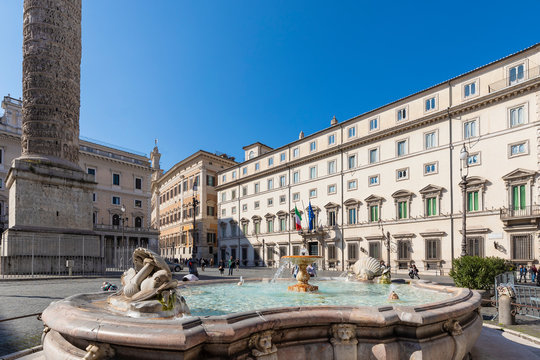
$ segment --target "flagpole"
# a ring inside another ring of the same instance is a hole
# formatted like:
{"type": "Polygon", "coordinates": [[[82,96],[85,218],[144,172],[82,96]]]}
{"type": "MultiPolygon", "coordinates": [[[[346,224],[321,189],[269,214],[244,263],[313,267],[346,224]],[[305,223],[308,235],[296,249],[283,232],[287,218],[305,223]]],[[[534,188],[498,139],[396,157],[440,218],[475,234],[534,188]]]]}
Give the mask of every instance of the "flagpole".
{"type": "MultiPolygon", "coordinates": [[[[309,216],[306,217],[306,216],[303,217],[307,219],[306,220],[307,226],[306,228],[309,232],[309,216]]],[[[305,206],[303,202],[303,199],[302,202],[302,207],[304,210],[304,212],[306,208],[305,207],[305,206]]]]}

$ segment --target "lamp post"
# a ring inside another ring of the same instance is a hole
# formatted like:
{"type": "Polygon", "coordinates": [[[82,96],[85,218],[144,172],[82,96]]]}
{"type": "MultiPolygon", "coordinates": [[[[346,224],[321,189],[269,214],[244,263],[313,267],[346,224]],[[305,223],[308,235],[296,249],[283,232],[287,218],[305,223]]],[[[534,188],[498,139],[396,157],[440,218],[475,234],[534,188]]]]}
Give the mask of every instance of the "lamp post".
{"type": "Polygon", "coordinates": [[[192,244],[191,265],[189,270],[190,274],[194,274],[194,275],[198,276],[198,272],[197,267],[195,260],[197,256],[197,250],[196,243],[197,245],[196,232],[196,209],[199,202],[196,198],[196,194],[195,193],[196,189],[196,185],[195,184],[194,189],[193,196],[191,204],[193,212],[193,219],[192,240],[192,244]]]}
{"type": "Polygon", "coordinates": [[[467,256],[466,227],[467,205],[467,186],[468,182],[467,180],[469,169],[469,162],[468,164],[469,153],[466,147],[464,143],[460,153],[460,174],[462,179],[460,184],[462,188],[462,206],[463,210],[462,227],[461,257],[467,256]]]}
{"type": "Polygon", "coordinates": [[[126,209],[124,204],[123,203],[121,209],[122,215],[122,219],[121,217],[122,225],[122,245],[124,252],[123,250],[122,261],[122,268],[126,269],[125,268],[125,258],[127,257],[127,253],[126,244],[124,237],[125,227],[125,221],[128,219],[125,217],[125,213],[126,209]]]}

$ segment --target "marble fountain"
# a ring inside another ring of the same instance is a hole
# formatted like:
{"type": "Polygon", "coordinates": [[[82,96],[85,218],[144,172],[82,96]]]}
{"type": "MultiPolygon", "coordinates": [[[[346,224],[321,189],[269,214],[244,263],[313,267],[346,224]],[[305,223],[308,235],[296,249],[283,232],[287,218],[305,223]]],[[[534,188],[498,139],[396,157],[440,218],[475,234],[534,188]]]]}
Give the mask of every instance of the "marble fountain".
{"type": "Polygon", "coordinates": [[[444,286],[428,282],[417,281],[410,284],[389,283],[389,275],[368,256],[358,261],[349,277],[311,280],[304,268],[317,259],[307,255],[283,259],[299,266],[296,286],[289,280],[251,279],[237,285],[237,280],[200,281],[178,284],[159,256],[141,247],[134,251],[134,268],[122,275],[122,288],[115,294],[106,293],[80,294],[52,303],[41,315],[45,325],[43,340],[43,353],[47,359],[339,359],[465,359],[480,334],[482,323],[479,313],[481,295],[468,289],[444,286]],[[389,300],[388,295],[392,290],[399,294],[400,300],[389,300]],[[382,275],[383,283],[376,284],[372,281],[382,275]]]}

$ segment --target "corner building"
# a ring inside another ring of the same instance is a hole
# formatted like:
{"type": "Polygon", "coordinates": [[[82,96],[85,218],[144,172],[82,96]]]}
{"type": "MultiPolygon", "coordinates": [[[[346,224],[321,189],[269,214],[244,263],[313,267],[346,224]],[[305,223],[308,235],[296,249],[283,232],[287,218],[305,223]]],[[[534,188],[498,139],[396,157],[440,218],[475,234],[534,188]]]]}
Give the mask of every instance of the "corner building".
{"type": "Polygon", "coordinates": [[[453,259],[461,255],[463,209],[462,176],[466,176],[466,250],[469,255],[498,256],[517,263],[530,264],[537,261],[539,256],[538,226],[540,217],[538,170],[539,163],[540,87],[540,43],[524,50],[409,96],[340,123],[334,117],[329,127],[309,136],[300,135],[298,140],[276,149],[257,143],[245,147],[245,161],[218,174],[219,249],[221,258],[237,257],[246,265],[277,266],[280,256],[298,254],[303,242],[307,242],[309,253],[324,256],[324,268],[344,270],[358,259],[361,252],[387,262],[388,236],[392,270],[406,269],[412,262],[424,273],[448,274],[453,259]],[[295,231],[294,218],[295,205],[302,215],[302,232],[295,231]],[[308,232],[307,209],[310,202],[314,211],[313,230],[308,232]],[[463,148],[469,153],[464,160],[459,159],[463,148]]]}

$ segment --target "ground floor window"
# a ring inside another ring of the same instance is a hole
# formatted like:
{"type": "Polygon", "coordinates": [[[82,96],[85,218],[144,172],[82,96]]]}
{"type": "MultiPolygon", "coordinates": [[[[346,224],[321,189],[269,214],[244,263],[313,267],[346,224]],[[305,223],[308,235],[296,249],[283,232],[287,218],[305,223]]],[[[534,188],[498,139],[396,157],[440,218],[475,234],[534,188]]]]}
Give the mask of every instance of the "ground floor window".
{"type": "Polygon", "coordinates": [[[398,241],[398,259],[406,260],[410,259],[410,253],[409,246],[410,248],[409,241],[407,240],[402,240],[398,241]]]}
{"type": "Polygon", "coordinates": [[[258,249],[254,249],[254,257],[255,261],[259,261],[260,259],[260,249],[256,248],[258,249]]]}
{"type": "Polygon", "coordinates": [[[242,259],[244,259],[244,260],[248,258],[248,254],[247,253],[248,249],[245,247],[243,247],[241,251],[242,251],[242,259]]]}
{"type": "Polygon", "coordinates": [[[376,259],[380,259],[381,257],[381,253],[380,242],[378,241],[370,241],[369,244],[369,256],[372,257],[376,259]]]}
{"type": "Polygon", "coordinates": [[[279,252],[280,258],[287,255],[287,247],[285,246],[280,246],[279,248],[279,252]]]}
{"type": "Polygon", "coordinates": [[[336,259],[336,249],[335,245],[331,244],[329,245],[328,246],[328,258],[329,260],[333,260],[336,259]]]}
{"type": "Polygon", "coordinates": [[[512,235],[512,258],[519,260],[528,260],[533,259],[532,236],[529,234],[522,235],[512,235]]]}
{"type": "Polygon", "coordinates": [[[349,260],[354,260],[358,259],[358,247],[356,243],[350,243],[347,245],[348,259],[349,260]]]}
{"type": "Polygon", "coordinates": [[[270,261],[273,261],[274,259],[274,252],[273,247],[267,247],[266,250],[266,259],[270,261]]]}
{"type": "Polygon", "coordinates": [[[467,255],[472,256],[478,256],[482,257],[484,252],[483,249],[483,238],[479,237],[472,237],[467,239],[466,243],[467,245],[466,252],[467,250],[467,255]]]}
{"type": "Polygon", "coordinates": [[[440,241],[437,239],[429,239],[427,240],[426,241],[426,260],[436,260],[440,258],[440,241]]]}
{"type": "Polygon", "coordinates": [[[300,246],[296,245],[295,244],[292,248],[293,252],[293,255],[296,256],[300,255],[300,246]]]}
{"type": "Polygon", "coordinates": [[[313,255],[317,256],[319,255],[318,242],[309,242],[308,245],[309,255],[313,255]]]}

